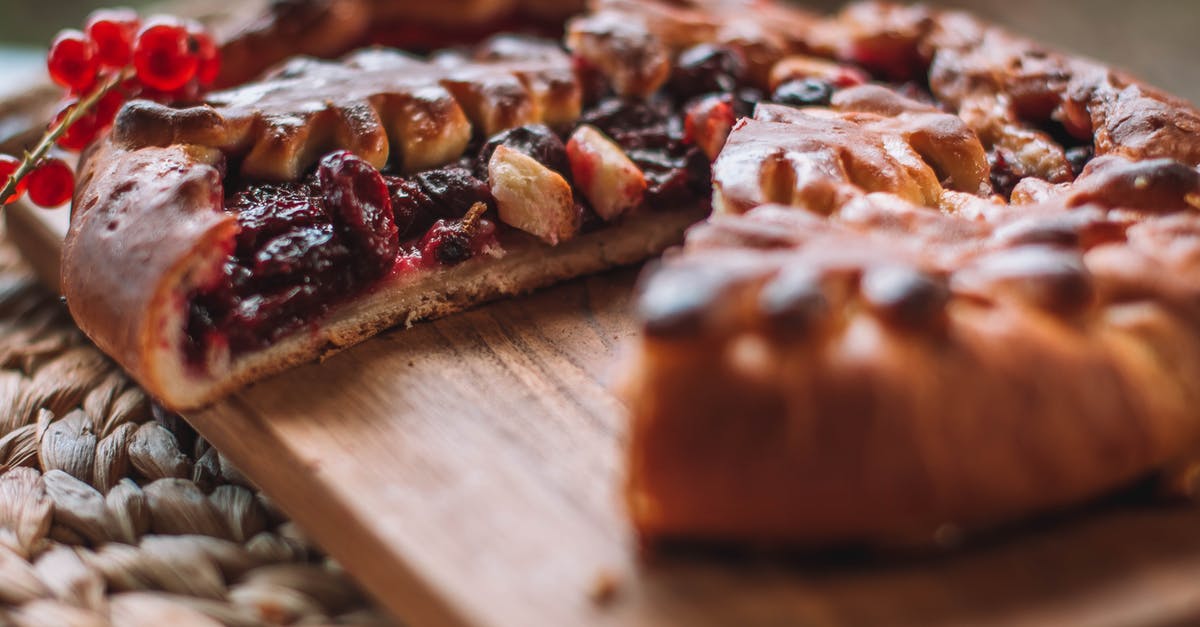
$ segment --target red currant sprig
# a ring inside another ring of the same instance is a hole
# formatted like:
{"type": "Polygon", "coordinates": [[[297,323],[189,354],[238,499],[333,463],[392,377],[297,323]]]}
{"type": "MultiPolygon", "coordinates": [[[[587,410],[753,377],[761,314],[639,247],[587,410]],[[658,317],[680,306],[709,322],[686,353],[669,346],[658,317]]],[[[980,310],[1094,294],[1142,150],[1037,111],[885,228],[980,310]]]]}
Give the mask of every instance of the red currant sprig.
{"type": "Polygon", "coordinates": [[[14,201],[28,190],[31,201],[45,207],[59,206],[70,200],[74,185],[74,175],[65,161],[47,156],[55,145],[62,149],[77,152],[83,150],[111,127],[126,100],[141,97],[168,103],[195,100],[216,81],[220,68],[219,52],[212,36],[198,23],[167,16],[151,17],[143,23],[132,9],[103,9],[91,13],[83,31],[69,29],[61,31],[52,44],[47,56],[47,69],[52,80],[69,91],[39,144],[21,160],[0,154],[0,206],[14,201]]]}

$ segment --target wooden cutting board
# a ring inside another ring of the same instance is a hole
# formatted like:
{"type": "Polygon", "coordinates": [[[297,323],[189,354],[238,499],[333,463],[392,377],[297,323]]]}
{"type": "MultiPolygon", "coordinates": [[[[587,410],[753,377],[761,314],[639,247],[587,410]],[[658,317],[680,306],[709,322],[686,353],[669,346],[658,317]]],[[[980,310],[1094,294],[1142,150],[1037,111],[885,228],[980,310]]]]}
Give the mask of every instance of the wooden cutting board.
{"type": "MultiPolygon", "coordinates": [[[[950,554],[918,557],[795,556],[784,559],[682,551],[647,562],[639,560],[619,501],[625,414],[606,386],[622,345],[634,331],[626,306],[637,270],[621,270],[385,335],[329,359],[263,382],[188,420],[276,501],[378,599],[411,625],[951,625],[1178,625],[1200,623],[1200,509],[1154,505],[1130,497],[1006,534],[950,554]]],[[[44,212],[17,205],[8,210],[8,230],[48,278],[53,278],[66,211],[44,212]]]]}

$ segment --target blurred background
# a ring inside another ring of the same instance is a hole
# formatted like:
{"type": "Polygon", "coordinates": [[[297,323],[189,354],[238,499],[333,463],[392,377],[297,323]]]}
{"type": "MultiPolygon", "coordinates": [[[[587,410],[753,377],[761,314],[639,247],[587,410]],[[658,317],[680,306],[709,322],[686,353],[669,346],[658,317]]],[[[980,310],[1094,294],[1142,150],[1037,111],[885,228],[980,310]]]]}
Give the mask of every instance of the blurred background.
{"type": "MultiPolygon", "coordinates": [[[[1200,102],[1200,0],[932,0],[933,4],[968,8],[1047,43],[1091,56],[1132,71],[1146,80],[1195,102],[1200,102]]],[[[0,94],[9,91],[11,85],[39,68],[41,51],[60,27],[81,25],[86,14],[93,8],[118,4],[143,7],[152,3],[127,0],[0,0],[0,77],[0,94]]],[[[831,10],[844,3],[838,0],[810,0],[799,3],[823,10],[831,10]]]]}

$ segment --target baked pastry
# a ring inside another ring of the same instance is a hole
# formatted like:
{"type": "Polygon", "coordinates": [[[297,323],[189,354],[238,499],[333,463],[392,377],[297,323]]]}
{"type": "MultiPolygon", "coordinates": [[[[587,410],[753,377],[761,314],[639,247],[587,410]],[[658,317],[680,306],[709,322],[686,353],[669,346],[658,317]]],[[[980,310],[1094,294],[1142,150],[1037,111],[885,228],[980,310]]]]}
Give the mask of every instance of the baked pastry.
{"type": "MultiPolygon", "coordinates": [[[[199,105],[174,107],[138,100],[123,107],[111,134],[84,154],[63,261],[63,284],[69,307],[82,329],[166,405],[179,410],[204,405],[247,382],[355,343],[388,326],[446,314],[498,296],[523,292],[563,279],[643,259],[679,241],[683,229],[709,212],[710,166],[736,116],[748,114],[767,83],[738,48],[702,42],[672,52],[663,81],[632,96],[621,86],[621,66],[638,67],[638,58],[606,58],[594,43],[607,37],[597,30],[592,38],[572,36],[567,53],[559,43],[520,35],[498,35],[472,47],[440,50],[421,58],[391,49],[368,48],[333,63],[300,56],[279,66],[257,82],[211,94],[199,105]]],[[[290,11],[314,11],[283,25],[302,30],[318,22],[311,16],[355,6],[332,1],[297,3],[290,11]]],[[[370,3],[349,22],[412,3],[370,3]]],[[[808,19],[801,11],[776,9],[762,18],[808,19]]],[[[494,6],[532,8],[536,3],[496,2],[494,6]]],[[[582,36],[593,22],[582,19],[573,30],[582,36]]]]}
{"type": "Polygon", "coordinates": [[[676,538],[778,544],[885,543],[946,536],[946,529],[988,527],[1086,500],[1153,472],[1188,478],[1200,434],[1198,399],[1200,260],[1200,115],[1189,105],[1098,64],[1055,53],[959,13],[867,2],[828,19],[764,0],[601,1],[568,25],[566,53],[554,43],[510,36],[421,58],[376,48],[333,62],[296,58],[248,86],[211,94],[204,105],[176,108],[136,101],[122,110],[112,135],[85,153],[64,259],[64,290],[79,326],[167,405],[180,410],[203,405],[254,379],[362,340],[385,327],[445,314],[493,298],[653,255],[708,209],[710,187],[717,213],[646,278],[638,301],[643,330],[622,386],[633,416],[627,496],[635,527],[647,542],[676,538]]]}
{"type": "Polygon", "coordinates": [[[249,381],[353,344],[387,327],[450,313],[501,295],[520,293],[563,279],[641,260],[680,240],[683,229],[709,211],[709,159],[685,136],[685,97],[666,88],[649,101],[615,98],[599,78],[580,71],[557,42],[500,35],[467,50],[443,51],[425,59],[389,49],[366,49],[334,62],[297,57],[269,73],[262,81],[207,95],[205,104],[175,107],[135,100],[123,108],[110,135],[85,152],[64,254],[62,283],[69,308],[82,329],[164,404],[179,410],[203,405],[249,381]]]}
{"type": "MultiPolygon", "coordinates": [[[[1056,53],[960,13],[871,3],[857,5],[808,29],[801,56],[781,60],[767,71],[774,85],[792,79],[826,84],[822,99],[805,108],[761,103],[752,118],[738,121],[713,167],[715,214],[642,280],[638,301],[642,332],[624,372],[622,389],[631,411],[627,497],[635,528],[647,543],[676,539],[780,545],[930,543],[1084,502],[1156,473],[1176,488],[1191,489],[1200,438],[1200,113],[1188,104],[1095,63],[1056,53]],[[871,74],[872,84],[838,86],[830,61],[871,74]]],[[[661,25],[641,28],[646,49],[660,44],[661,25]]]]}
{"type": "Polygon", "coordinates": [[[223,64],[219,84],[226,86],[239,84],[255,78],[263,71],[295,55],[333,57],[371,43],[410,50],[434,50],[456,44],[474,44],[494,33],[511,32],[557,36],[565,18],[583,8],[581,0],[442,0],[438,2],[420,2],[412,0],[289,0],[249,8],[255,15],[247,19],[230,21],[238,26],[231,32],[221,32],[223,64]]]}

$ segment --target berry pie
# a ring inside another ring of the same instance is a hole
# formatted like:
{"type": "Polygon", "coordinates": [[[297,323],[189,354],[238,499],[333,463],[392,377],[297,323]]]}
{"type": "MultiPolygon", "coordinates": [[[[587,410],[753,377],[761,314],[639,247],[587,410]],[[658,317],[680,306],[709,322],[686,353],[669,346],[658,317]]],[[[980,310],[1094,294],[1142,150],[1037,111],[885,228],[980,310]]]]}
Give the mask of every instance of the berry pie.
{"type": "Polygon", "coordinates": [[[386,48],[365,49],[333,62],[298,56],[254,83],[208,94],[199,106],[174,106],[134,99],[121,110],[110,134],[85,152],[63,262],[64,295],[81,328],[164,403],[178,409],[200,406],[254,379],[353,344],[387,327],[439,316],[485,301],[645,258],[680,240],[683,229],[709,211],[710,159],[687,137],[681,100],[666,89],[652,99],[626,100],[611,94],[600,75],[588,76],[555,41],[498,35],[470,49],[447,50],[422,58],[386,48]]]}
{"type": "MultiPolygon", "coordinates": [[[[642,331],[620,387],[632,413],[627,498],[635,528],[648,543],[677,539],[781,545],[909,543],[989,527],[1083,502],[1154,473],[1190,490],[1200,431],[1200,114],[1190,105],[1098,64],[1056,53],[960,13],[868,2],[827,18],[768,0],[594,0],[589,11],[567,21],[565,43],[509,34],[421,56],[375,47],[331,61],[294,57],[253,83],[209,94],[194,107],[132,101],[121,110],[111,133],[84,153],[63,264],[64,291],[79,326],[161,400],[178,410],[201,406],[253,380],[361,341],[374,333],[656,254],[678,241],[687,226],[714,212],[643,278],[636,303],[642,331]]],[[[279,19],[249,30],[230,51],[287,46],[279,34],[319,23],[279,19]]],[[[298,11],[346,11],[342,26],[380,13],[383,2],[285,2],[298,11]]],[[[472,6],[487,18],[558,4],[474,1],[426,7],[472,6]]],[[[340,53],[360,29],[321,50],[340,53]]]]}
{"type": "MultiPolygon", "coordinates": [[[[766,71],[772,98],[735,124],[713,166],[714,215],[689,233],[684,248],[646,274],[637,301],[643,333],[625,371],[623,391],[633,414],[627,495],[635,526],[648,543],[676,539],[792,545],[928,543],[1087,501],[1155,473],[1176,488],[1189,489],[1200,442],[1200,115],[1194,107],[1093,62],[1064,56],[957,12],[864,3],[809,27],[800,55],[783,57],[766,71]]],[[[675,32],[695,32],[690,20],[639,23],[642,49],[668,49],[675,32]]]]}

